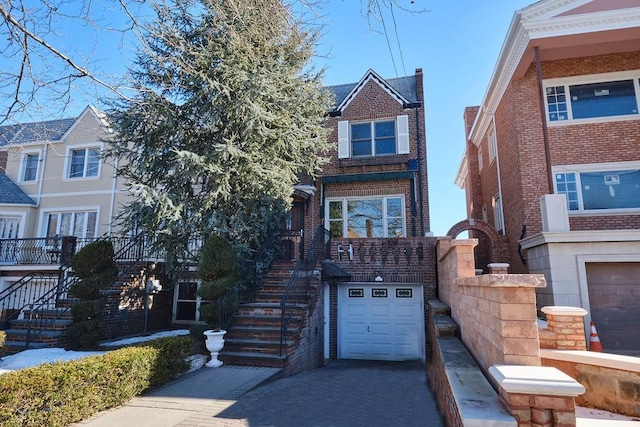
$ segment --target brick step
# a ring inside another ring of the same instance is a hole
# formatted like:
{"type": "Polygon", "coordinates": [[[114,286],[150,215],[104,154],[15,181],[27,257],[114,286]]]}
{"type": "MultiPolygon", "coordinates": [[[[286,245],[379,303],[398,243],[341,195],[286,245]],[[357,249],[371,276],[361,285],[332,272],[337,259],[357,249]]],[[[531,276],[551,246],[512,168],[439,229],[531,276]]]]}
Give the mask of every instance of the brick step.
{"type": "MultiPolygon", "coordinates": [[[[65,337],[65,331],[51,331],[46,329],[39,331],[31,330],[31,339],[37,342],[49,342],[56,339],[60,337],[65,337]]],[[[7,340],[14,341],[25,341],[27,334],[28,330],[24,329],[6,329],[5,332],[7,336],[7,340]]]]}
{"type": "MultiPolygon", "coordinates": [[[[68,320],[72,320],[71,310],[66,307],[61,307],[55,308],[51,308],[43,309],[38,309],[33,311],[33,318],[45,319],[56,320],[54,319],[68,320]]],[[[31,316],[31,310],[24,310],[23,313],[24,314],[23,318],[28,320],[31,316]]]]}
{"type": "Polygon", "coordinates": [[[80,301],[79,299],[69,297],[71,298],[59,299],[56,307],[61,308],[69,308],[73,306],[76,302],[80,301]]]}
{"type": "MultiPolygon", "coordinates": [[[[234,321],[233,326],[274,327],[280,327],[281,323],[281,316],[246,315],[234,315],[234,321]]],[[[290,323],[296,326],[301,323],[302,317],[298,316],[293,316],[290,323]]]]}
{"type": "MultiPolygon", "coordinates": [[[[73,324],[73,321],[69,319],[61,319],[57,320],[47,321],[47,330],[56,331],[65,331],[69,325],[73,324]]],[[[30,322],[27,318],[22,320],[16,320],[10,321],[11,328],[15,330],[26,330],[30,327],[28,326],[36,322],[30,322]]]]}
{"type": "MultiPolygon", "coordinates": [[[[266,315],[281,316],[281,309],[280,302],[271,303],[265,302],[255,302],[253,303],[247,303],[243,304],[238,308],[237,315],[243,316],[252,315],[266,315]]],[[[308,307],[308,306],[300,303],[299,305],[292,305],[288,307],[301,313],[308,307]]]]}
{"type": "Polygon", "coordinates": [[[223,349],[218,358],[226,364],[232,365],[255,366],[271,367],[282,368],[286,360],[286,356],[273,355],[269,354],[260,354],[244,352],[228,352],[223,349]]]}
{"type": "MultiPolygon", "coordinates": [[[[261,327],[243,326],[233,326],[228,329],[225,339],[233,340],[236,339],[257,340],[276,341],[280,342],[281,330],[280,326],[276,327],[268,326],[261,327]]],[[[297,336],[298,332],[298,328],[291,325],[290,326],[287,331],[287,340],[297,336]]]]}
{"type": "MultiPolygon", "coordinates": [[[[237,353],[239,352],[277,355],[280,351],[280,340],[262,340],[240,339],[225,339],[224,348],[226,352],[232,352],[237,353]]],[[[289,346],[293,345],[294,341],[286,341],[283,345],[283,353],[286,354],[289,346]]]]}
{"type": "MultiPolygon", "coordinates": [[[[22,351],[27,350],[25,341],[5,341],[4,348],[6,355],[12,355],[18,353],[22,351]]],[[[31,342],[28,349],[33,349],[52,348],[56,346],[50,345],[46,343],[36,342],[31,342]]]]}

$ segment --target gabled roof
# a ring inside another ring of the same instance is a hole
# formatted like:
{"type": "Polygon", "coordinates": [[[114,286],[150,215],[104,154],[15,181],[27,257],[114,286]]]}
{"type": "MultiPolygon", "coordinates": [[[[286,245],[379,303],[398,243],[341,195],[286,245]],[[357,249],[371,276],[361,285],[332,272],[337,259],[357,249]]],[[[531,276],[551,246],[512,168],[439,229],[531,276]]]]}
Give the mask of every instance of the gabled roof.
{"type": "Polygon", "coordinates": [[[333,93],[335,97],[333,111],[342,111],[365,85],[370,81],[374,81],[378,84],[401,104],[419,103],[417,93],[415,76],[408,76],[389,79],[383,79],[370,68],[359,82],[330,86],[326,88],[333,93]]]}
{"type": "Polygon", "coordinates": [[[18,145],[22,144],[46,141],[59,141],[66,132],[75,122],[76,118],[69,118],[65,119],[55,120],[35,123],[25,123],[0,127],[0,146],[9,145],[18,145]]]}
{"type": "Polygon", "coordinates": [[[28,196],[12,181],[5,174],[0,174],[0,205],[5,204],[34,205],[37,203],[33,200],[28,196]]]}
{"type": "Polygon", "coordinates": [[[78,123],[88,114],[92,114],[106,127],[106,123],[103,113],[91,106],[87,106],[78,117],[38,122],[17,124],[0,127],[0,147],[8,145],[20,145],[32,143],[51,142],[61,141],[73,128],[78,123]]]}

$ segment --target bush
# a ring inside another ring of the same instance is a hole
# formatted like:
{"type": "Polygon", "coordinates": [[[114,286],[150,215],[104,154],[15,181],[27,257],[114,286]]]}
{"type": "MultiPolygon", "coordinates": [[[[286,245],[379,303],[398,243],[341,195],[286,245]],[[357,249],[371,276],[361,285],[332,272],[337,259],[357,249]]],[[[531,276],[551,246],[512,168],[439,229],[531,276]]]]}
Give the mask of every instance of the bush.
{"type": "Polygon", "coordinates": [[[120,405],[149,388],[160,385],[188,369],[189,363],[185,360],[190,350],[190,339],[186,336],[164,338],[109,352],[104,355],[89,357],[73,361],[42,365],[18,371],[10,372],[0,376],[0,425],[8,427],[21,426],[63,426],[85,419],[102,410],[120,405]]]}
{"type": "Polygon", "coordinates": [[[72,339],[74,343],[76,343],[78,347],[84,349],[93,348],[100,339],[102,335],[101,323],[100,319],[90,319],[92,320],[74,321],[75,322],[66,329],[66,336],[72,339]]]}
{"type": "Polygon", "coordinates": [[[101,308],[100,300],[88,300],[86,301],[79,301],[74,304],[71,308],[72,317],[74,322],[79,322],[94,319],[99,316],[101,308]]]}
{"type": "Polygon", "coordinates": [[[74,272],[79,278],[88,278],[95,274],[113,267],[114,250],[111,241],[99,240],[88,244],[71,257],[70,262],[74,272]]]}
{"type": "Polygon", "coordinates": [[[230,304],[226,304],[223,308],[226,313],[234,311],[237,305],[237,298],[227,298],[238,281],[237,270],[237,258],[234,250],[230,243],[218,236],[212,236],[206,240],[201,253],[201,258],[198,264],[198,275],[203,281],[198,290],[198,295],[204,300],[210,303],[202,304],[199,309],[201,316],[207,323],[215,325],[213,329],[217,329],[222,326],[218,324],[219,306],[218,301],[222,298],[226,298],[226,301],[236,303],[236,306],[230,307],[230,304]]]}
{"type": "Polygon", "coordinates": [[[0,358],[5,352],[5,346],[6,336],[6,332],[2,331],[0,331],[0,358]]]}

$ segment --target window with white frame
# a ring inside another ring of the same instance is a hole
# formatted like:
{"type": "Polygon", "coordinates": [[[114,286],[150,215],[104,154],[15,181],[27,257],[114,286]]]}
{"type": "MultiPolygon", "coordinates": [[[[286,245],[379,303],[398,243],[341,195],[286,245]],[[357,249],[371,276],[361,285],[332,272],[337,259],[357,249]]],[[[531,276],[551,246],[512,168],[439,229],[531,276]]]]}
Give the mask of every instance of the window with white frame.
{"type": "Polygon", "coordinates": [[[491,163],[496,159],[497,151],[497,140],[494,126],[489,130],[488,137],[489,158],[489,162],[491,163]]]}
{"type": "Polygon", "coordinates": [[[199,309],[203,302],[197,294],[197,291],[201,281],[195,280],[189,281],[181,281],[177,283],[175,288],[173,316],[173,320],[176,322],[184,322],[188,323],[200,321],[200,314],[199,309]]]}
{"type": "Polygon", "coordinates": [[[399,154],[406,154],[410,152],[409,143],[408,116],[403,115],[392,119],[383,119],[372,121],[356,122],[342,121],[338,122],[338,158],[352,158],[390,155],[399,154]]]}
{"type": "Polygon", "coordinates": [[[67,175],[68,178],[77,178],[96,177],[99,175],[100,161],[100,147],[87,147],[85,148],[74,148],[69,150],[68,168],[67,175]]]}
{"type": "Polygon", "coordinates": [[[614,213],[640,209],[640,162],[633,162],[633,164],[618,164],[582,165],[554,168],[554,182],[557,194],[566,194],[568,209],[570,213],[590,212],[594,213],[605,212],[614,213]]]}
{"type": "Polygon", "coordinates": [[[327,226],[332,237],[356,238],[397,237],[405,236],[404,196],[384,196],[382,197],[360,198],[328,199],[326,203],[326,217],[327,226]]]}
{"type": "Polygon", "coordinates": [[[35,181],[38,175],[39,153],[36,152],[32,153],[25,153],[23,157],[22,163],[22,167],[21,180],[24,182],[35,181]]]}
{"type": "Polygon", "coordinates": [[[51,212],[46,214],[46,237],[63,236],[74,236],[80,238],[95,238],[97,230],[97,211],[70,211],[66,212],[51,212]]]}
{"type": "Polygon", "coordinates": [[[504,231],[504,222],[503,217],[502,204],[501,199],[499,193],[492,198],[492,204],[494,220],[494,228],[498,231],[504,231]]]}
{"type": "Polygon", "coordinates": [[[616,117],[638,116],[638,107],[640,103],[640,70],[631,72],[615,73],[546,80],[544,84],[545,88],[545,103],[547,111],[547,118],[550,123],[560,123],[568,121],[580,120],[584,121],[591,120],[606,119],[610,120],[616,117]]]}
{"type": "Polygon", "coordinates": [[[478,147],[478,167],[479,171],[482,171],[483,169],[483,153],[482,146],[478,147]]]}

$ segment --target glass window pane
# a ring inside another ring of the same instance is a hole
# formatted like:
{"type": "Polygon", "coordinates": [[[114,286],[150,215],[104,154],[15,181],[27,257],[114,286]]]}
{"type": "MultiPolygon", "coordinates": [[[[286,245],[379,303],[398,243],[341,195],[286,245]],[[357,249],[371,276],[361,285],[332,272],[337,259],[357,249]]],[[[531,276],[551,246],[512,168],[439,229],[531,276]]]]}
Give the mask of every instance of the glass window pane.
{"type": "Polygon", "coordinates": [[[390,198],[388,199],[387,200],[387,216],[390,217],[402,217],[402,202],[401,198],[390,198]]]}
{"type": "Polygon", "coordinates": [[[84,212],[77,212],[79,213],[75,213],[74,224],[74,228],[73,235],[79,238],[84,238],[85,236],[85,218],[86,216],[84,212]]]}
{"type": "Polygon", "coordinates": [[[84,168],[85,154],[86,150],[82,149],[83,150],[72,150],[70,172],[69,176],[73,178],[74,177],[82,177],[84,173],[84,168]]]}
{"type": "Polygon", "coordinates": [[[176,321],[196,321],[196,302],[176,302],[176,321]]]}
{"type": "Polygon", "coordinates": [[[25,157],[24,173],[23,180],[26,181],[31,181],[36,180],[37,174],[38,158],[38,154],[30,154],[25,157]]]}
{"type": "Polygon", "coordinates": [[[96,237],[96,228],[97,216],[97,212],[89,212],[88,211],[87,216],[86,237],[93,238],[91,237],[96,237]]]}
{"type": "Polygon", "coordinates": [[[388,220],[388,224],[387,237],[402,237],[403,235],[402,218],[394,218],[388,220]]]}
{"type": "Polygon", "coordinates": [[[351,124],[351,139],[356,140],[371,139],[371,123],[361,123],[357,124],[351,124]]]}
{"type": "Polygon", "coordinates": [[[333,237],[343,237],[343,221],[341,220],[339,221],[330,221],[329,228],[330,226],[330,236],[333,237]]]}
{"type": "Polygon", "coordinates": [[[396,147],[395,138],[388,138],[380,139],[376,138],[376,149],[375,155],[396,154],[396,147]]]}
{"type": "Polygon", "coordinates": [[[330,201],[329,204],[329,218],[332,219],[342,219],[343,217],[343,204],[342,200],[338,201],[330,201]]]}
{"type": "Polygon", "coordinates": [[[395,137],[395,121],[388,121],[386,122],[375,122],[375,134],[376,138],[387,137],[395,137]]]}
{"type": "Polygon", "coordinates": [[[347,237],[357,238],[360,237],[383,237],[382,210],[382,199],[364,199],[362,200],[351,200],[347,202],[348,215],[347,222],[347,237]]]}
{"type": "Polygon", "coordinates": [[[637,114],[638,110],[633,80],[618,81],[577,85],[570,86],[570,94],[574,119],[614,116],[620,115],[637,114]]]}
{"type": "Polygon", "coordinates": [[[352,155],[355,156],[368,156],[372,155],[371,146],[371,142],[369,141],[362,141],[358,142],[356,141],[352,141],[352,155]]]}
{"type": "Polygon", "coordinates": [[[178,300],[191,300],[195,301],[197,298],[197,288],[198,286],[196,282],[178,283],[178,300]]]}
{"type": "Polygon", "coordinates": [[[67,236],[71,235],[71,222],[72,214],[70,213],[62,213],[61,216],[60,226],[59,233],[62,236],[67,236]]]}
{"type": "Polygon", "coordinates": [[[46,236],[51,238],[58,234],[58,228],[57,230],[58,222],[58,214],[49,214],[48,219],[47,231],[46,236]]]}
{"type": "Polygon", "coordinates": [[[97,176],[99,167],[99,149],[89,149],[87,169],[85,176],[97,176]]]}
{"type": "Polygon", "coordinates": [[[615,209],[640,208],[640,170],[626,170],[622,171],[586,172],[580,173],[580,178],[584,210],[599,209],[615,209]]]}

